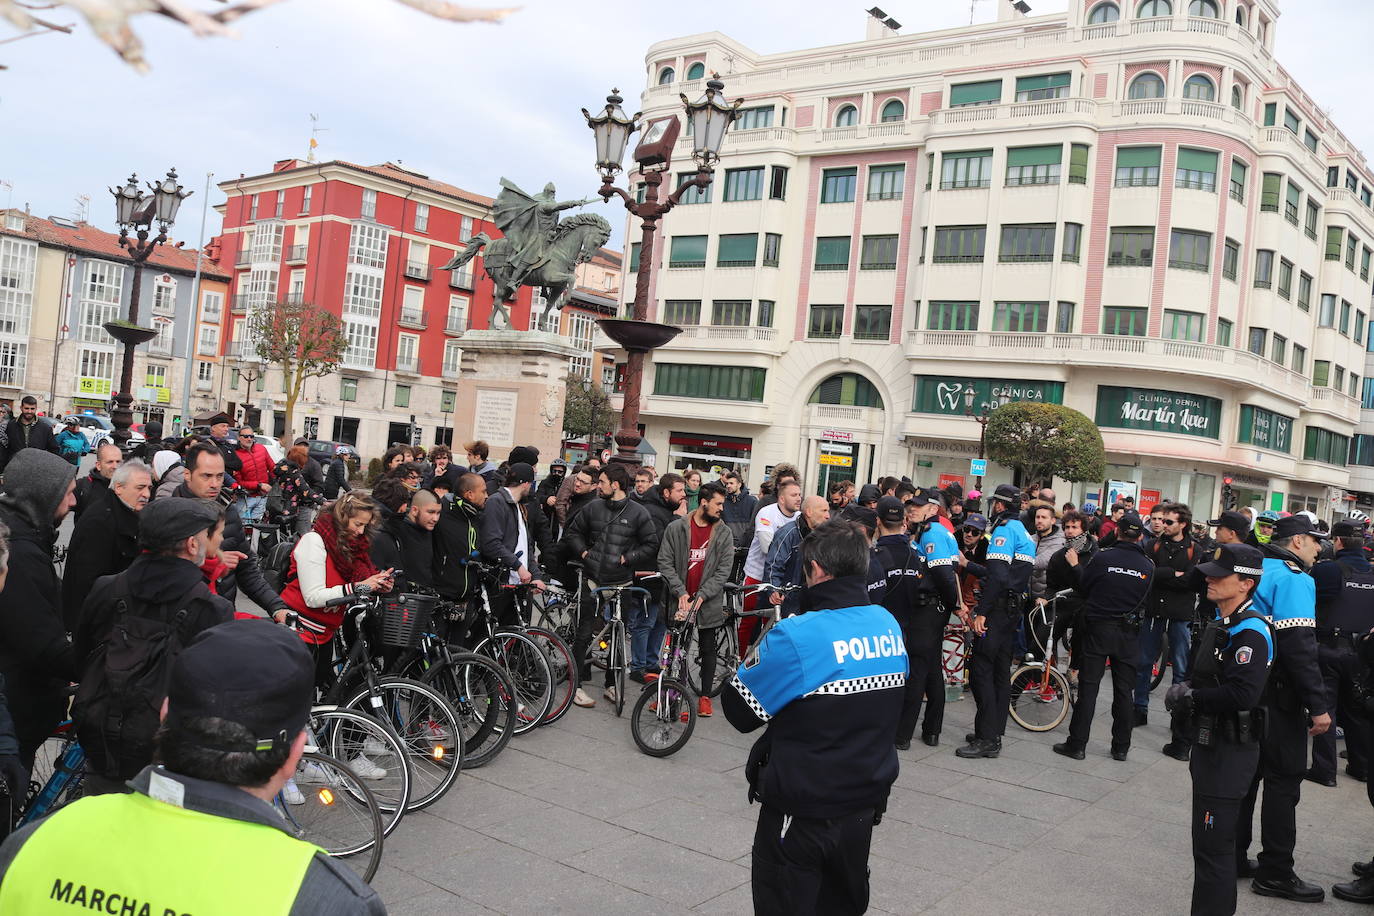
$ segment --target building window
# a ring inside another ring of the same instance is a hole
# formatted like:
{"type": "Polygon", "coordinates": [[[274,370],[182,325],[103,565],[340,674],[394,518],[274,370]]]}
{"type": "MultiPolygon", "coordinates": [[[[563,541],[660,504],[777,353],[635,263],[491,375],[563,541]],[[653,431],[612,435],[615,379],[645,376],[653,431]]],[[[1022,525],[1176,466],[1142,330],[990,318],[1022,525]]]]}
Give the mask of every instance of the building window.
{"type": "Polygon", "coordinates": [[[1119,21],[1120,17],[1120,10],[1115,2],[1103,2],[1093,7],[1088,18],[1088,24],[1102,24],[1119,21]]]}
{"type": "Polygon", "coordinates": [[[1319,137],[1310,130],[1304,130],[1304,144],[1314,153],[1318,152],[1319,137]]]}
{"type": "Polygon", "coordinates": [[[678,173],[677,180],[677,189],[681,189],[685,186],[690,185],[692,186],[683,191],[678,201],[680,205],[687,205],[704,204],[710,202],[714,183],[707,185],[704,189],[693,184],[697,172],[678,173]]]}
{"type": "Polygon", "coordinates": [[[1372,253],[1368,247],[1362,247],[1360,266],[1360,277],[1361,281],[1369,279],[1370,266],[1372,253]]]}
{"type": "Polygon", "coordinates": [[[822,184],[821,203],[830,203],[853,202],[855,198],[855,192],[857,180],[857,168],[852,166],[847,168],[827,169],[822,172],[822,184]]]}
{"type": "Polygon", "coordinates": [[[1161,147],[1154,147],[1135,147],[1121,148],[1117,150],[1115,181],[1115,187],[1159,186],[1161,147]]]}
{"type": "Polygon", "coordinates": [[[1267,339],[1267,329],[1256,327],[1252,327],[1249,332],[1248,345],[1247,349],[1252,353],[1259,356],[1264,356],[1267,339]]]}
{"type": "Polygon", "coordinates": [[[1289,180],[1287,184],[1285,206],[1285,219],[1294,226],[1298,225],[1302,190],[1298,185],[1289,180]]]}
{"type": "Polygon", "coordinates": [[[705,267],[707,253],[707,235],[694,235],[690,236],[672,236],[669,260],[669,268],[701,268],[705,267]]]}
{"type": "Polygon", "coordinates": [[[1087,184],[1089,148],[1087,144],[1071,144],[1070,153],[1071,151],[1068,180],[1070,184],[1087,184]]]}
{"type": "Polygon", "coordinates": [[[357,378],[342,377],[340,381],[340,401],[349,402],[357,402],[358,382],[357,378]]]}
{"type": "Polygon", "coordinates": [[[1216,98],[1216,88],[1213,82],[1207,77],[1199,74],[1188,78],[1184,83],[1183,92],[1183,98],[1188,99],[1209,102],[1214,102],[1216,98]]]}
{"type": "Polygon", "coordinates": [[[309,214],[311,210],[313,186],[308,184],[303,190],[302,201],[299,213],[303,215],[309,214]]]}
{"type": "Polygon", "coordinates": [[[775,308],[775,301],[771,300],[759,300],[759,305],[757,319],[757,326],[763,328],[769,328],[773,327],[774,314],[775,308]]]}
{"type": "Polygon", "coordinates": [[[1237,279],[1240,248],[1237,241],[1227,238],[1224,245],[1222,271],[1225,278],[1233,281],[1237,279]]]}
{"type": "Polygon", "coordinates": [[[985,105],[997,105],[1001,99],[1001,80],[993,80],[951,85],[949,107],[967,107],[985,105]]]}
{"type": "Polygon", "coordinates": [[[753,267],[757,264],[758,233],[720,235],[718,243],[717,267],[753,267]]]}
{"type": "Polygon", "coordinates": [[[1325,252],[1325,260],[1338,261],[1341,254],[1344,230],[1340,227],[1330,226],[1327,229],[1327,238],[1325,252]]]}
{"type": "Polygon", "coordinates": [[[361,216],[364,219],[375,220],[376,216],[377,192],[371,189],[363,189],[362,193],[361,216]]]}
{"type": "Polygon", "coordinates": [[[1341,300],[1338,332],[1344,336],[1348,336],[1350,329],[1352,313],[1352,307],[1351,303],[1345,300],[1341,300]]]}
{"type": "Polygon", "coordinates": [[[937,264],[946,263],[969,263],[982,262],[984,256],[986,233],[986,226],[952,226],[948,227],[936,227],[932,262],[937,264]]]}
{"type": "Polygon", "coordinates": [[[1128,100],[1143,100],[1164,98],[1165,92],[1165,85],[1163,79],[1156,74],[1147,72],[1139,75],[1131,82],[1128,91],[1128,100]]]}
{"type": "Polygon", "coordinates": [[[875,235],[863,237],[862,242],[860,270],[896,270],[898,235],[875,235]]]}
{"type": "Polygon", "coordinates": [[[1274,126],[1276,122],[1276,103],[1271,103],[1264,104],[1263,113],[1263,126],[1274,126]]]}
{"type": "Polygon", "coordinates": [[[1279,212],[1280,196],[1283,176],[1273,173],[1265,173],[1263,176],[1261,198],[1261,212],[1279,212]]]}
{"type": "Polygon", "coordinates": [[[1170,0],[1142,0],[1136,10],[1136,18],[1155,18],[1172,16],[1172,8],[1170,0]]]}
{"type": "Polygon", "coordinates": [[[375,319],[379,318],[381,310],[383,279],[379,276],[350,269],[346,275],[343,314],[349,316],[375,319]]]}
{"type": "Polygon", "coordinates": [[[764,238],[764,248],[762,262],[762,266],[769,267],[778,267],[779,263],[781,239],[781,235],[774,233],[765,233],[764,238]]]}
{"type": "Polygon", "coordinates": [[[1317,231],[1320,214],[1320,207],[1309,197],[1307,207],[1306,218],[1304,228],[1305,235],[1309,238],[1314,240],[1318,238],[1317,231]]]}
{"type": "Polygon", "coordinates": [[[894,98],[883,105],[879,119],[883,122],[899,122],[905,119],[905,106],[903,102],[894,98]]]}
{"type": "Polygon", "coordinates": [[[840,107],[835,114],[834,125],[837,128],[850,127],[857,125],[858,114],[857,109],[854,105],[847,104],[840,107]]]}
{"type": "Polygon", "coordinates": [[[1245,187],[1248,174],[1248,165],[1239,159],[1233,158],[1231,162],[1230,187],[1230,197],[1238,202],[1244,203],[1245,198],[1245,187]]]}
{"type": "Polygon", "coordinates": [[[461,360],[462,356],[461,343],[457,341],[449,341],[445,343],[441,374],[445,378],[458,378],[461,373],[461,360]]]}
{"type": "Polygon", "coordinates": [[[1041,185],[1057,184],[1060,182],[1061,166],[1063,149],[1062,145],[1014,148],[1008,150],[1008,163],[1006,179],[1007,186],[1041,185]]]}
{"type": "Polygon", "coordinates": [[[1348,461],[1349,445],[1349,438],[1318,427],[1308,426],[1305,431],[1304,460],[1320,462],[1345,467],[1348,461]]]}
{"type": "Polygon", "coordinates": [[[762,198],[764,174],[764,167],[757,167],[726,170],[723,200],[729,202],[758,200],[762,198]]]}
{"type": "Polygon", "coordinates": [[[712,305],[712,326],[746,327],[750,325],[751,311],[751,300],[713,300],[712,305]]]}
{"type": "Polygon", "coordinates": [[[1323,294],[1321,297],[1318,318],[1318,327],[1334,327],[1335,323],[1336,307],[1337,296],[1331,294],[1323,294]]]}
{"type": "Polygon", "coordinates": [[[868,172],[868,179],[867,200],[894,200],[901,199],[903,195],[905,165],[894,165],[872,166],[868,172]]]}
{"type": "Polygon", "coordinates": [[[769,105],[741,109],[734,125],[735,131],[764,128],[772,126],[774,122],[774,106],[769,105]]]}
{"type": "Polygon", "coordinates": [[[1254,282],[1255,287],[1261,289],[1272,289],[1272,278],[1274,258],[1274,251],[1260,249],[1256,253],[1256,264],[1254,282]]]}
{"type": "Polygon", "coordinates": [[[1362,344],[1365,342],[1366,313],[1361,310],[1356,310],[1352,338],[1362,344]]]}
{"type": "Polygon", "coordinates": [[[155,281],[152,308],[153,315],[171,316],[175,314],[176,308],[175,298],[176,288],[176,280],[169,278],[164,281],[161,277],[155,281]]]}
{"type": "Polygon", "coordinates": [[[675,70],[671,67],[664,67],[659,71],[658,81],[658,85],[668,85],[675,81],[675,70]]]}
{"type": "Polygon", "coordinates": [[[389,233],[387,227],[359,223],[352,226],[350,235],[349,256],[349,263],[366,267],[381,268],[385,266],[389,233]]]}
{"type": "Polygon", "coordinates": [[[775,165],[771,166],[769,198],[776,200],[784,200],[786,195],[788,172],[788,167],[775,165]]]}
{"type": "Polygon", "coordinates": [[[394,401],[394,406],[401,408],[407,408],[410,406],[411,386],[399,384],[395,386],[394,401]]]}
{"type": "Polygon", "coordinates": [[[1244,106],[1244,92],[1241,85],[1237,84],[1232,86],[1231,95],[1231,104],[1234,109],[1239,110],[1243,110],[1244,106]]]}
{"type": "MultiPolygon", "coordinates": [[[[207,290],[202,293],[202,300],[200,317],[201,321],[217,323],[221,321],[224,297],[223,293],[207,290]]],[[[4,283],[0,281],[0,289],[4,288],[4,283]]],[[[0,329],[3,329],[3,324],[0,324],[0,329]]],[[[0,261],[4,257],[0,255],[0,261]]]]}
{"type": "Polygon", "coordinates": [[[1218,346],[1227,347],[1231,345],[1232,339],[1233,323],[1226,319],[1218,319],[1217,325],[1216,342],[1218,346]]]}
{"type": "Polygon", "coordinates": [[[1024,333],[1044,333],[1048,328],[1049,302],[996,302],[994,308],[993,332],[1024,333]]]}
{"type": "Polygon", "coordinates": [[[856,305],[853,335],[855,340],[872,341],[886,341],[890,339],[892,305],[856,305]]]}
{"type": "Polygon", "coordinates": [[[1016,101],[1021,102],[1063,98],[1069,95],[1071,76],[1070,72],[1018,78],[1016,82],[1016,101]]]}
{"type": "Polygon", "coordinates": [[[1114,227],[1110,230],[1109,241],[1108,266],[1152,266],[1154,245],[1154,229],[1149,227],[1114,227]]]}
{"type": "Polygon", "coordinates": [[[464,216],[460,220],[460,230],[459,237],[460,241],[466,242],[470,241],[473,235],[474,221],[472,217],[464,216]]]}
{"type": "Polygon", "coordinates": [[[1301,119],[1290,109],[1285,106],[1284,127],[1296,136],[1299,132],[1301,125],[1301,119]]]}
{"type": "Polygon", "coordinates": [[[428,232],[428,228],[430,208],[428,204],[416,204],[414,223],[415,232],[428,232]]]}
{"type": "Polygon", "coordinates": [[[1271,341],[1270,360],[1281,366],[1286,365],[1287,353],[1287,338],[1277,333],[1273,333],[1271,341]]]}
{"type": "Polygon", "coordinates": [[[814,339],[836,339],[842,336],[844,305],[811,305],[809,314],[808,337],[814,339]]]}
{"type": "Polygon", "coordinates": [[[976,331],[978,326],[979,302],[932,302],[928,304],[926,326],[926,330],[961,331],[976,331]]]}
{"type": "Polygon", "coordinates": [[[1122,336],[1146,336],[1149,309],[1140,307],[1128,307],[1108,306],[1103,309],[1103,315],[1101,332],[1104,334],[1122,336]]]}
{"type": "Polygon", "coordinates": [[[940,186],[941,190],[989,187],[992,170],[992,150],[978,150],[976,151],[952,152],[942,154],[942,173],[940,186]]]}
{"type": "Polygon", "coordinates": [[[1286,259],[1281,258],[1279,268],[1277,291],[1279,296],[1287,300],[1291,298],[1291,289],[1294,264],[1286,259]]]}
{"type": "Polygon", "coordinates": [[[1345,266],[1353,272],[1355,268],[1356,253],[1359,245],[1359,239],[1352,233],[1347,233],[1346,244],[1345,266]]]}
{"type": "Polygon", "coordinates": [[[342,361],[344,365],[357,368],[370,369],[375,368],[378,333],[377,324],[348,320],[343,321],[343,330],[347,345],[342,361]]]}
{"type": "Polygon", "coordinates": [[[847,270],[849,265],[851,236],[841,237],[818,237],[816,241],[815,270],[820,271],[832,271],[847,270]]]}
{"type": "Polygon", "coordinates": [[[1064,226],[1064,237],[1061,257],[1064,262],[1078,263],[1080,259],[1081,238],[1083,225],[1067,221],[1064,226]]]}
{"type": "Polygon", "coordinates": [[[635,274],[639,269],[642,243],[636,242],[631,244],[628,271],[635,274]]]}
{"type": "Polygon", "coordinates": [[[705,72],[705,64],[699,61],[691,64],[688,68],[686,75],[686,80],[695,80],[704,78],[705,72]]]}
{"type": "Polygon", "coordinates": [[[860,407],[883,408],[884,402],[876,387],[867,379],[856,373],[838,373],[827,378],[814,389],[808,399],[807,403],[860,407]]]}
{"type": "Polygon", "coordinates": [[[1057,306],[1055,332],[1063,334],[1074,333],[1075,302],[1060,301],[1057,306]]]}
{"type": "Polygon", "coordinates": [[[701,300],[666,300],[664,304],[664,322],[671,325],[688,326],[700,324],[701,300]]]}
{"type": "Polygon", "coordinates": [[[1211,233],[1175,229],[1171,233],[1169,267],[1204,272],[1210,270],[1211,233]]]}
{"type": "Polygon", "coordinates": [[[766,370],[762,368],[662,363],[656,363],[654,395],[726,400],[761,402],[764,395],[766,370]]]}
{"type": "Polygon", "coordinates": [[[1299,277],[1296,304],[1304,311],[1309,311],[1310,307],[1311,295],[1313,280],[1312,276],[1300,271],[1299,277]]]}
{"type": "Polygon", "coordinates": [[[1305,347],[1295,344],[1292,348],[1292,361],[1291,368],[1296,372],[1301,373],[1305,373],[1305,369],[1307,350],[1305,347]]]}
{"type": "Polygon", "coordinates": [[[1201,342],[1203,337],[1203,324],[1205,317],[1202,313],[1166,309],[1163,314],[1162,337],[1166,339],[1201,342]]]}
{"type": "Polygon", "coordinates": [[[1000,262],[1044,262],[1053,260],[1055,239],[1055,226],[1051,224],[1034,224],[1032,225],[1006,225],[1002,227],[1001,243],[999,258],[1000,262]]]}
{"type": "Polygon", "coordinates": [[[446,317],[445,329],[446,333],[464,333],[467,329],[467,314],[469,301],[466,296],[456,295],[450,295],[448,310],[446,317]]]}
{"type": "Polygon", "coordinates": [[[1175,183],[1176,187],[1215,192],[1218,156],[1216,152],[1184,148],[1179,148],[1175,183]]]}
{"type": "Polygon", "coordinates": [[[258,218],[259,200],[259,195],[253,194],[250,199],[250,207],[248,219],[255,222],[258,218]]]}

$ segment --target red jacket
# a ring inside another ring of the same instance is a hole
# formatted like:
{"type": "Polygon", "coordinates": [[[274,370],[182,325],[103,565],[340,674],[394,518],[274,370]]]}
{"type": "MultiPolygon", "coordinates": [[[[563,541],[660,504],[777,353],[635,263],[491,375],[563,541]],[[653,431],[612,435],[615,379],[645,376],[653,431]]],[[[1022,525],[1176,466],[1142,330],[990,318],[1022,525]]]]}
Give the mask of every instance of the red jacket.
{"type": "Polygon", "coordinates": [[[242,462],[242,470],[235,473],[235,481],[247,490],[250,495],[266,495],[259,485],[271,485],[273,462],[266,448],[260,443],[255,442],[250,449],[244,449],[241,445],[236,447],[236,453],[242,462]]]}

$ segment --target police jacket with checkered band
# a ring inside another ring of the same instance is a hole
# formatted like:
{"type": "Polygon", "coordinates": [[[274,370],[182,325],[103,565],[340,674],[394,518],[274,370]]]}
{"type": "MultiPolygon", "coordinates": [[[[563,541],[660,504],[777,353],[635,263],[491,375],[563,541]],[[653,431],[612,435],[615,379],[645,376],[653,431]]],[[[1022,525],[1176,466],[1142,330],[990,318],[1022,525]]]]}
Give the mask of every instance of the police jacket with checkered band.
{"type": "Polygon", "coordinates": [[[1086,617],[1096,619],[1119,619],[1139,616],[1150,590],[1156,566],[1136,541],[1118,540],[1110,547],[1096,553],[1082,571],[1076,589],[1084,600],[1082,611],[1086,617]]]}
{"type": "Polygon", "coordinates": [[[1273,635],[1269,626],[1248,601],[1220,622],[1221,632],[1214,650],[1216,661],[1213,674],[1194,676],[1192,683],[1192,698],[1195,711],[1207,714],[1225,714],[1251,710],[1259,706],[1269,671],[1275,659],[1273,635]]]}
{"type": "Polygon", "coordinates": [[[1019,519],[1009,512],[999,517],[989,532],[989,544],[986,561],[986,572],[975,615],[985,616],[995,609],[1020,610],[1019,600],[1013,604],[1007,603],[1009,593],[1023,594],[1027,591],[1036,553],[1036,546],[1019,519]]]}
{"type": "Polygon", "coordinates": [[[908,670],[908,658],[898,622],[887,610],[870,602],[863,575],[822,582],[807,588],[806,612],[784,619],[771,628],[722,692],[722,705],[729,722],[743,733],[768,726],[751,751],[748,769],[751,796],[787,814],[811,818],[832,818],[870,809],[883,810],[891,786],[899,772],[894,744],[908,670]]]}
{"type": "Polygon", "coordinates": [[[1270,685],[1270,695],[1280,709],[1295,708],[1298,703],[1313,717],[1329,712],[1323,680],[1318,666],[1315,634],[1316,594],[1315,582],[1299,559],[1288,550],[1267,544],[1263,546],[1263,576],[1255,589],[1253,607],[1271,622],[1275,631],[1277,663],[1270,685]]]}
{"type": "Polygon", "coordinates": [[[959,547],[954,537],[944,526],[933,520],[929,520],[918,526],[916,549],[920,552],[928,567],[929,575],[921,582],[921,591],[931,598],[938,598],[945,610],[952,613],[958,610],[962,602],[961,594],[957,577],[959,547]]]}

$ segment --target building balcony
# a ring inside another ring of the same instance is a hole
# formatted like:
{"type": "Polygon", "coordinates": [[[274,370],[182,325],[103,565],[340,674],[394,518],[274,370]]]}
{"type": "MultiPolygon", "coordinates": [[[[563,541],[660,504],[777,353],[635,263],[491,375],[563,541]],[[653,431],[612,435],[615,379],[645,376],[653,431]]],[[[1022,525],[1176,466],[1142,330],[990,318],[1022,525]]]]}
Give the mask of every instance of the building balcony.
{"type": "Polygon", "coordinates": [[[201,320],[203,323],[218,324],[221,320],[222,316],[222,312],[219,307],[207,308],[202,309],[201,320]]]}
{"type": "Polygon", "coordinates": [[[254,362],[259,361],[256,349],[256,343],[248,341],[233,341],[227,345],[225,355],[227,359],[242,362],[254,362]]]}
{"type": "Polygon", "coordinates": [[[402,308],[398,320],[398,325],[405,328],[423,330],[427,327],[426,315],[424,309],[402,308]]]}
{"type": "Polygon", "coordinates": [[[253,297],[247,294],[241,294],[232,297],[230,308],[231,314],[243,315],[247,314],[253,297]]]}
{"type": "Polygon", "coordinates": [[[849,431],[866,430],[875,434],[880,434],[884,431],[885,420],[884,409],[874,408],[821,404],[808,404],[803,419],[803,423],[812,427],[817,436],[824,429],[840,426],[849,431]]]}
{"type": "Polygon", "coordinates": [[[431,274],[431,268],[425,262],[407,261],[405,268],[404,273],[407,278],[425,281],[429,281],[431,274]]]}
{"type": "Polygon", "coordinates": [[[467,325],[466,316],[459,314],[449,314],[446,319],[444,327],[444,333],[449,336],[461,336],[468,330],[467,325]]]}
{"type": "Polygon", "coordinates": [[[1031,122],[1048,118],[1062,118],[1079,119],[1087,122],[1096,119],[1099,107],[1094,100],[1085,98],[1063,98],[994,105],[977,105],[948,108],[931,112],[931,134],[959,132],[997,125],[1002,128],[1012,125],[1039,126],[1031,122]]]}
{"type": "Polygon", "coordinates": [[[294,245],[287,248],[285,260],[287,264],[303,264],[307,262],[308,245],[304,244],[300,245],[294,245]]]}
{"type": "Polygon", "coordinates": [[[152,357],[165,358],[171,358],[173,354],[171,345],[167,343],[159,343],[155,340],[149,344],[148,355],[152,357]]]}
{"type": "Polygon", "coordinates": [[[235,264],[236,269],[246,269],[250,267],[252,263],[250,253],[246,250],[237,252],[235,264]]]}
{"type": "Polygon", "coordinates": [[[211,342],[205,341],[199,341],[197,347],[197,355],[202,356],[214,357],[218,355],[218,341],[211,342]]]}
{"type": "Polygon", "coordinates": [[[450,363],[446,362],[441,369],[442,378],[446,380],[458,380],[461,375],[461,363],[450,363]]]}
{"type": "Polygon", "coordinates": [[[197,378],[194,383],[194,386],[197,391],[210,391],[213,387],[213,381],[208,379],[203,379],[197,378]]]}
{"type": "Polygon", "coordinates": [[[417,357],[408,358],[398,357],[396,361],[395,372],[399,375],[421,375],[421,360],[417,357]]]}
{"type": "MultiPolygon", "coordinates": [[[[746,351],[775,352],[778,334],[777,328],[741,326],[688,325],[682,327],[682,332],[666,344],[664,350],[704,350],[717,351],[723,349],[746,351]]],[[[615,349],[619,346],[608,339],[606,349],[615,349]]],[[[599,349],[597,337],[593,335],[593,349],[599,349]]]]}
{"type": "Polygon", "coordinates": [[[461,270],[450,271],[449,284],[450,288],[471,290],[474,288],[473,279],[473,270],[470,264],[464,266],[461,270]]]}
{"type": "Polygon", "coordinates": [[[1360,401],[1335,388],[1320,386],[1312,386],[1310,399],[1306,406],[1308,410],[1325,413],[1347,422],[1356,423],[1360,420],[1360,401]]]}
{"type": "MultiPolygon", "coordinates": [[[[770,406],[761,402],[753,402],[651,395],[643,398],[642,415],[655,417],[688,418],[699,421],[708,414],[712,423],[735,423],[757,426],[771,426],[773,414],[770,406]]],[[[651,387],[653,383],[651,375],[645,379],[645,388],[651,387]]]]}

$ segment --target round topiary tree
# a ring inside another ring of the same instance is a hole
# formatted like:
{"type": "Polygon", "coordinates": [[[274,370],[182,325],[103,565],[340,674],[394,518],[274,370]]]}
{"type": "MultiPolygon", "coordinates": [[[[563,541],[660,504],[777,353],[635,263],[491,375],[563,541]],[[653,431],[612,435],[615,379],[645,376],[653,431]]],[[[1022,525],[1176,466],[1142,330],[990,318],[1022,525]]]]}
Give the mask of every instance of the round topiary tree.
{"type": "Polygon", "coordinates": [[[1062,405],[1042,402],[1017,402],[1002,405],[992,412],[986,427],[986,452],[990,459],[1005,466],[1018,469],[1026,483],[1048,485],[1054,476],[1072,482],[1103,480],[1105,472],[1105,455],[1102,437],[1096,424],[1081,412],[1062,405]]]}

